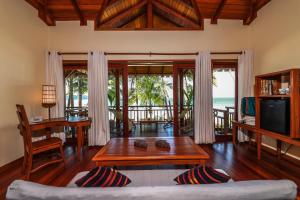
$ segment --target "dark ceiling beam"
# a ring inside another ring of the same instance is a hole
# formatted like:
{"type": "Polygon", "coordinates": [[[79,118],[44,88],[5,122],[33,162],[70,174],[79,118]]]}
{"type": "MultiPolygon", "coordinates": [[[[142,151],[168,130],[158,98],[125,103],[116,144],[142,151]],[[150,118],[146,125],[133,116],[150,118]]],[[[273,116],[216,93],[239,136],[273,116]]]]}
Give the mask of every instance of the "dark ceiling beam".
{"type": "Polygon", "coordinates": [[[196,13],[199,23],[200,26],[203,31],[204,29],[204,18],[201,12],[199,5],[196,1],[197,0],[191,0],[192,5],[196,13]]]}
{"type": "Polygon", "coordinates": [[[153,9],[152,0],[148,0],[147,9],[147,28],[153,28],[153,9]]]}
{"type": "Polygon", "coordinates": [[[257,16],[257,11],[256,6],[257,0],[248,0],[250,1],[249,4],[250,4],[249,7],[249,11],[246,19],[243,20],[243,24],[246,25],[250,25],[254,20],[257,16]]]}
{"type": "Polygon", "coordinates": [[[102,17],[105,10],[109,2],[109,0],[103,0],[102,5],[101,3],[101,7],[99,11],[96,16],[95,20],[94,24],[95,22],[95,29],[96,29],[100,26],[100,22],[101,18],[102,17]]]}
{"type": "MultiPolygon", "coordinates": [[[[132,19],[133,13],[135,11],[142,8],[143,7],[147,5],[148,1],[149,0],[142,0],[142,1],[136,4],[130,8],[126,10],[121,13],[118,14],[107,21],[100,24],[98,25],[100,26],[96,27],[101,29],[101,27],[105,28],[110,27],[117,27],[121,26],[122,23],[124,23],[123,21],[130,18],[132,19]]],[[[136,17],[134,14],[134,18],[136,17]]],[[[140,15],[140,13],[137,14],[140,15]]]]}
{"type": "Polygon", "coordinates": [[[153,5],[159,10],[160,10],[165,13],[165,15],[164,17],[173,22],[183,27],[193,28],[201,30],[201,26],[197,23],[181,15],[181,14],[165,5],[162,3],[156,0],[152,0],[153,5]]]}
{"type": "Polygon", "coordinates": [[[78,1],[76,0],[70,0],[74,9],[78,16],[80,20],[80,25],[82,26],[86,26],[87,24],[87,20],[84,18],[83,13],[82,13],[78,4],[78,1]]]}
{"type": "Polygon", "coordinates": [[[219,17],[227,1],[228,0],[221,0],[212,18],[211,19],[211,24],[217,24],[218,20],[219,17]]]}
{"type": "Polygon", "coordinates": [[[56,24],[56,23],[52,15],[47,7],[47,0],[37,0],[36,3],[38,11],[38,15],[40,19],[41,19],[49,26],[55,26],[56,24]]]}

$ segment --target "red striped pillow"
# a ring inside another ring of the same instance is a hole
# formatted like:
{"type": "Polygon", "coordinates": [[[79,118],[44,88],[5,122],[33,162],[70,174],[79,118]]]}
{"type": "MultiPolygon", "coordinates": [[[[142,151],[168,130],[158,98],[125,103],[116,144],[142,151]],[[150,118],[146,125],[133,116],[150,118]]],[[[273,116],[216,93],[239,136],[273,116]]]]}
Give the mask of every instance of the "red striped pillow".
{"type": "Polygon", "coordinates": [[[132,182],[129,178],[113,169],[108,167],[97,167],[93,169],[89,172],[89,173],[75,182],[75,184],[79,187],[122,187],[127,185],[132,182]]]}
{"type": "Polygon", "coordinates": [[[217,171],[211,167],[205,166],[198,166],[196,167],[191,169],[185,172],[174,179],[177,183],[181,185],[186,184],[207,184],[220,183],[224,183],[229,181],[230,177],[224,174],[217,171]]]}

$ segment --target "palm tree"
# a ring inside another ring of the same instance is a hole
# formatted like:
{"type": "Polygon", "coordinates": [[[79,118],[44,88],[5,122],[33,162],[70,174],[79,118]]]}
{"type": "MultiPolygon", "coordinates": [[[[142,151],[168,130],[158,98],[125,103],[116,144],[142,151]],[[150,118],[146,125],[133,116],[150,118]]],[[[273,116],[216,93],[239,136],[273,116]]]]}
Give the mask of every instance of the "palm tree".
{"type": "Polygon", "coordinates": [[[108,95],[109,105],[111,106],[116,105],[116,80],[114,76],[114,75],[109,74],[108,85],[108,95]]]}
{"type": "Polygon", "coordinates": [[[146,117],[148,117],[148,113],[150,113],[150,117],[152,117],[152,107],[156,105],[156,106],[160,106],[165,104],[166,102],[167,91],[166,90],[167,84],[159,77],[161,76],[137,76],[133,78],[132,78],[131,82],[135,86],[131,88],[129,92],[129,104],[132,105],[139,105],[146,106],[150,108],[146,113],[146,117]]]}

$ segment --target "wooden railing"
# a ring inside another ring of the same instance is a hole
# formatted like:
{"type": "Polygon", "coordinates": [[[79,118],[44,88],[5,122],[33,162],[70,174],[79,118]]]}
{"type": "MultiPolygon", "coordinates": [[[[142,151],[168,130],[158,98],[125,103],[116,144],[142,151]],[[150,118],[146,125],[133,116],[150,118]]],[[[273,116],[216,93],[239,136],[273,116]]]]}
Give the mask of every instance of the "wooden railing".
{"type": "Polygon", "coordinates": [[[221,109],[213,109],[214,113],[214,127],[216,132],[220,134],[224,134],[231,133],[232,131],[232,122],[234,118],[234,107],[226,107],[226,109],[225,110],[221,109]]]}
{"type": "MultiPolygon", "coordinates": [[[[172,122],[173,118],[173,113],[174,109],[172,105],[168,106],[128,106],[128,116],[134,124],[138,122],[142,119],[150,119],[162,122],[172,122]]],[[[220,134],[224,134],[231,133],[232,129],[232,122],[234,118],[234,107],[226,107],[226,110],[220,109],[213,109],[214,115],[214,127],[216,132],[220,134]]],[[[65,112],[67,116],[88,116],[88,111],[87,107],[82,108],[76,107],[67,107],[65,112]]],[[[185,106],[183,107],[186,111],[183,116],[179,116],[179,120],[190,121],[194,119],[193,112],[193,106],[185,106]]],[[[112,106],[109,106],[109,120],[115,121],[118,114],[116,112],[116,107],[112,106]]],[[[121,111],[120,110],[119,120],[122,120],[122,107],[120,107],[121,111]]]]}

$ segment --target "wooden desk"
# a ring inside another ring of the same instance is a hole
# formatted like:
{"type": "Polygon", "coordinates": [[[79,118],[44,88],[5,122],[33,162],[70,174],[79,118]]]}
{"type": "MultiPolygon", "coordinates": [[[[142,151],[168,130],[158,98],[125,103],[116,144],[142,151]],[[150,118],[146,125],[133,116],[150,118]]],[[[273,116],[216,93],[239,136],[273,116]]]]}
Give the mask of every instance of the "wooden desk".
{"type": "Polygon", "coordinates": [[[286,143],[300,147],[300,140],[294,139],[285,135],[262,129],[256,128],[255,126],[246,124],[240,123],[236,121],[233,121],[233,129],[232,134],[233,144],[236,149],[237,144],[237,140],[238,128],[239,128],[250,131],[256,134],[256,138],[255,136],[257,147],[257,157],[259,161],[261,159],[261,155],[262,137],[263,135],[271,138],[275,139],[277,143],[277,156],[279,160],[281,157],[281,148],[282,142],[286,142],[286,143]]]}
{"type": "MultiPolygon", "coordinates": [[[[84,142],[84,135],[83,128],[91,125],[91,118],[83,117],[70,117],[68,118],[58,118],[46,119],[40,122],[33,123],[32,121],[30,124],[30,128],[32,132],[48,129],[50,129],[56,127],[60,127],[64,126],[75,127],[77,135],[77,153],[78,159],[81,159],[81,155],[82,149],[84,142]]],[[[50,138],[50,135],[46,136],[50,138]]]]}
{"type": "Polygon", "coordinates": [[[237,147],[238,137],[238,128],[239,128],[250,131],[256,134],[257,151],[257,157],[260,161],[261,157],[261,147],[262,137],[260,132],[254,125],[250,125],[248,124],[242,123],[235,121],[233,121],[232,123],[233,125],[232,134],[233,144],[235,149],[237,147]]]}
{"type": "Polygon", "coordinates": [[[209,155],[198,145],[194,141],[188,137],[174,137],[162,138],[149,137],[141,139],[145,139],[149,147],[146,149],[139,148],[134,146],[134,141],[138,138],[116,138],[112,139],[94,156],[92,160],[96,163],[97,166],[135,166],[158,165],[164,165],[168,164],[175,165],[185,165],[190,164],[194,165],[203,164],[209,159],[209,155]],[[155,147],[155,142],[160,139],[167,140],[170,145],[170,149],[168,150],[163,149],[155,147]]]}

